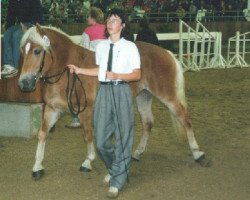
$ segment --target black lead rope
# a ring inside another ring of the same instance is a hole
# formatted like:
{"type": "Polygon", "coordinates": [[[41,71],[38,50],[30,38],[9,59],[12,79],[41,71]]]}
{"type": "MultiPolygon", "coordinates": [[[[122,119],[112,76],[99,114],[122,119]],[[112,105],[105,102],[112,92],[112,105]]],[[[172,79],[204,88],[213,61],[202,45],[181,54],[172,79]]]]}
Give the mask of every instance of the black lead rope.
{"type": "Polygon", "coordinates": [[[73,76],[72,86],[71,88],[69,87],[70,83],[70,72],[68,67],[64,67],[66,68],[61,72],[57,74],[49,76],[41,76],[44,65],[46,52],[44,49],[41,64],[38,72],[36,75],[35,79],[39,79],[42,80],[43,83],[52,84],[57,83],[61,78],[66,71],[67,71],[67,82],[66,93],[68,106],[69,110],[74,117],[77,116],[78,116],[79,113],[84,111],[87,106],[87,101],[85,89],[82,82],[78,76],[78,75],[74,73],[73,76]],[[81,110],[81,108],[80,99],[77,90],[77,83],[80,82],[80,85],[83,92],[84,98],[84,105],[81,110]],[[77,109],[75,109],[73,103],[72,104],[72,100],[73,90],[74,92],[77,105],[77,109]],[[57,78],[53,81],[49,80],[52,79],[54,79],[52,78],[57,78]]]}
{"type": "Polygon", "coordinates": [[[71,114],[76,117],[79,113],[84,111],[86,109],[87,105],[87,101],[85,89],[83,86],[83,84],[78,75],[74,73],[73,76],[72,86],[70,88],[70,72],[68,68],[67,73],[68,80],[67,84],[66,91],[68,106],[69,109],[71,114]],[[80,85],[83,92],[84,98],[84,105],[81,109],[80,99],[77,90],[77,83],[80,82],[80,85]],[[75,108],[73,103],[72,102],[72,97],[74,93],[75,95],[75,97],[77,108],[75,108]]]}
{"type": "MultiPolygon", "coordinates": [[[[110,87],[111,91],[111,99],[113,99],[114,107],[113,105],[115,119],[117,123],[117,126],[120,138],[122,151],[123,155],[124,158],[120,160],[116,163],[114,164],[117,164],[121,162],[124,162],[125,167],[125,171],[120,172],[122,173],[111,175],[114,177],[116,177],[124,173],[125,172],[127,176],[127,181],[129,184],[129,178],[128,171],[129,169],[127,165],[126,160],[129,157],[125,157],[124,147],[122,137],[121,128],[119,123],[118,112],[116,105],[116,103],[114,91],[113,85],[111,83],[110,87]]],[[[114,44],[111,43],[110,46],[108,60],[107,67],[107,71],[112,71],[112,66],[113,54],[113,50],[114,44]]]]}
{"type": "Polygon", "coordinates": [[[56,83],[60,80],[62,76],[65,72],[66,70],[67,72],[67,66],[63,71],[57,74],[49,76],[43,76],[39,78],[41,79],[43,83],[52,84],[56,83]],[[50,79],[54,78],[57,77],[57,79],[53,81],[50,81],[50,79]]]}
{"type": "Polygon", "coordinates": [[[120,160],[115,164],[117,164],[121,162],[124,162],[125,168],[125,170],[118,174],[113,175],[113,177],[116,177],[123,174],[125,172],[127,176],[127,181],[129,184],[129,175],[128,173],[129,167],[126,162],[126,159],[132,158],[128,157],[125,157],[125,153],[122,137],[121,129],[118,116],[115,97],[113,85],[111,83],[110,88],[111,86],[111,91],[112,97],[114,104],[114,115],[116,119],[118,128],[119,135],[120,137],[121,145],[123,156],[124,158],[120,160]]]}
{"type": "Polygon", "coordinates": [[[85,89],[83,86],[83,84],[78,75],[74,73],[73,75],[73,79],[71,87],[70,86],[70,72],[68,67],[66,67],[63,71],[57,74],[49,76],[41,77],[39,78],[41,79],[43,83],[52,84],[54,84],[58,82],[66,71],[67,71],[67,83],[66,92],[68,107],[70,112],[74,117],[78,116],[79,113],[84,111],[86,109],[87,105],[87,101],[85,89]],[[80,85],[80,86],[83,92],[84,98],[84,106],[81,108],[80,98],[78,93],[77,90],[77,85],[79,81],[80,85]],[[75,98],[77,106],[75,107],[72,100],[73,98],[73,94],[75,94],[75,98]],[[57,78],[53,81],[51,81],[52,78],[57,78]]]}

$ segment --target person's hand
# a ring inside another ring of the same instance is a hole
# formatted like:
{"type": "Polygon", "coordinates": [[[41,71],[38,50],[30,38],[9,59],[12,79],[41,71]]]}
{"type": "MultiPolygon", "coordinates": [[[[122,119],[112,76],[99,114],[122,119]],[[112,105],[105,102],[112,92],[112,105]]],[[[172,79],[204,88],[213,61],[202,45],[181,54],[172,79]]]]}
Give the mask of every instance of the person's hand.
{"type": "Polygon", "coordinates": [[[67,65],[70,70],[71,75],[73,73],[78,74],[80,69],[76,66],[72,64],[68,64],[70,65],[67,65]]]}
{"type": "Polygon", "coordinates": [[[115,80],[119,79],[118,76],[118,74],[113,72],[108,72],[107,70],[106,75],[106,77],[110,80],[115,80]]]}

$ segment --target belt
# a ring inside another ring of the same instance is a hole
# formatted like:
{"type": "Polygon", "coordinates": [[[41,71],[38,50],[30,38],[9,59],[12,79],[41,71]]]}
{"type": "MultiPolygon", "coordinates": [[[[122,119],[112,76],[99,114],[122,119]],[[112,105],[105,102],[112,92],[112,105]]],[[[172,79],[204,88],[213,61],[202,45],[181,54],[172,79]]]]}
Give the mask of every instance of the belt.
{"type": "Polygon", "coordinates": [[[101,82],[103,81],[99,82],[102,84],[100,85],[116,85],[125,84],[128,82],[122,81],[111,81],[101,82]]]}

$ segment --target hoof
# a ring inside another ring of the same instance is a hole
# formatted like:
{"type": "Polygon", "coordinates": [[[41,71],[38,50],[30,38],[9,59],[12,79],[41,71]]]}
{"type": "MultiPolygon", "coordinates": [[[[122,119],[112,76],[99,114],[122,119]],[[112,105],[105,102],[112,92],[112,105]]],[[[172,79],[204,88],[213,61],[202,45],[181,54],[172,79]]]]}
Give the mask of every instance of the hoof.
{"type": "Polygon", "coordinates": [[[196,160],[195,161],[201,165],[203,167],[210,167],[212,164],[210,160],[205,158],[205,154],[204,153],[201,157],[196,160]]]}
{"type": "Polygon", "coordinates": [[[51,133],[53,133],[55,131],[56,127],[55,124],[54,127],[53,125],[49,131],[51,133]]]}
{"type": "Polygon", "coordinates": [[[139,162],[139,159],[134,157],[132,157],[132,161],[139,162]]]}
{"type": "Polygon", "coordinates": [[[33,180],[35,180],[36,181],[41,179],[44,174],[44,169],[34,172],[32,172],[32,176],[33,180]]]}
{"type": "Polygon", "coordinates": [[[80,123],[70,123],[72,124],[65,125],[65,128],[73,129],[77,129],[81,128],[81,127],[80,123]]]}
{"type": "Polygon", "coordinates": [[[91,172],[92,170],[88,168],[81,166],[79,170],[81,172],[91,172]]]}

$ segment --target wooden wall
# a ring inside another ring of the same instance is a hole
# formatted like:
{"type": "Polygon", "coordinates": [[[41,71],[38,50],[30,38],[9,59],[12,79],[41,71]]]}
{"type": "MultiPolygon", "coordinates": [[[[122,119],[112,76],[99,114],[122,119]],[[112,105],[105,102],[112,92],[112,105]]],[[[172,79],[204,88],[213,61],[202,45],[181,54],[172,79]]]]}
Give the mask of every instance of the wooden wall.
{"type": "Polygon", "coordinates": [[[16,102],[31,103],[37,103],[42,102],[42,98],[41,91],[40,83],[38,83],[35,91],[30,93],[24,92],[21,91],[18,85],[18,81],[19,75],[18,76],[6,79],[0,79],[0,101],[16,102]]]}

